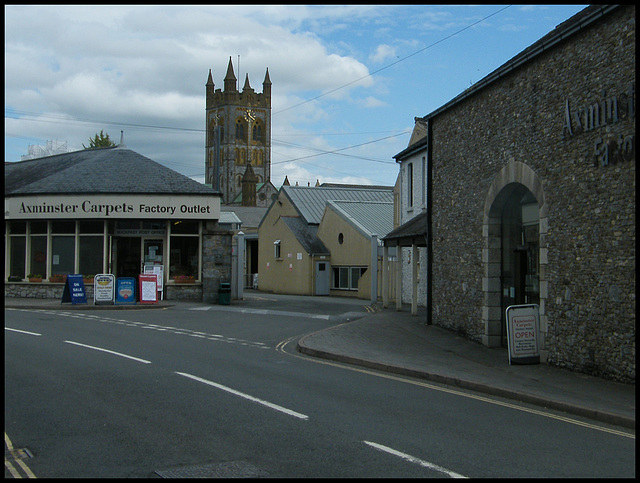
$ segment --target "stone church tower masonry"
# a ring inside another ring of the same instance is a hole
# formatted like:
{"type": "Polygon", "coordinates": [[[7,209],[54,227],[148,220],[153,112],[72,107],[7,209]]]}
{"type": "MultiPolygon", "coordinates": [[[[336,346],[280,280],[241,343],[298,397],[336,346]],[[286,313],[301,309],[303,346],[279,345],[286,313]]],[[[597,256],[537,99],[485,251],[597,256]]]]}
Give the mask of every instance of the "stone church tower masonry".
{"type": "Polygon", "coordinates": [[[271,167],[271,84],[268,68],[263,82],[263,93],[257,93],[250,87],[248,73],[241,92],[237,87],[237,81],[230,58],[222,90],[215,87],[211,70],[206,85],[206,145],[205,182],[221,192],[223,204],[231,204],[242,192],[242,181],[248,165],[251,165],[257,183],[265,183],[270,185],[271,167]]]}

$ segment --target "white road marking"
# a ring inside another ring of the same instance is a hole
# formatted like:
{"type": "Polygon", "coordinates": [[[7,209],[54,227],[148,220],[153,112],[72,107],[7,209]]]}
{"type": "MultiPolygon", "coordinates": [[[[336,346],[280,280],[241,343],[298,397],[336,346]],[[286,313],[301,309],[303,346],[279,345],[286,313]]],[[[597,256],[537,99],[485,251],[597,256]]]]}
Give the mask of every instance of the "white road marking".
{"type": "Polygon", "coordinates": [[[20,330],[11,328],[5,327],[5,330],[21,333],[29,335],[37,336],[41,336],[43,334],[38,333],[20,330]]]}
{"type": "Polygon", "coordinates": [[[332,316],[323,314],[315,314],[296,312],[281,311],[268,309],[252,309],[232,307],[211,306],[201,307],[187,309],[190,310],[194,310],[205,311],[210,310],[219,311],[238,312],[243,314],[262,315],[288,316],[300,318],[308,318],[325,320],[329,320],[332,316]]]}
{"type": "Polygon", "coordinates": [[[72,344],[78,346],[87,348],[103,352],[122,357],[146,364],[150,364],[152,362],[142,359],[138,358],[121,353],[102,348],[97,347],[83,344],[77,342],[65,340],[66,343],[72,344]]]}
{"type": "Polygon", "coordinates": [[[452,471],[429,462],[424,461],[412,456],[374,442],[364,441],[364,443],[376,449],[399,457],[412,463],[418,464],[422,466],[446,475],[452,478],[466,478],[466,477],[452,471]]]}
{"type": "Polygon", "coordinates": [[[269,402],[262,400],[220,384],[189,374],[176,371],[176,374],[180,375],[205,384],[222,390],[241,397],[253,402],[255,402],[270,408],[300,419],[307,420],[308,416],[269,402]]]}

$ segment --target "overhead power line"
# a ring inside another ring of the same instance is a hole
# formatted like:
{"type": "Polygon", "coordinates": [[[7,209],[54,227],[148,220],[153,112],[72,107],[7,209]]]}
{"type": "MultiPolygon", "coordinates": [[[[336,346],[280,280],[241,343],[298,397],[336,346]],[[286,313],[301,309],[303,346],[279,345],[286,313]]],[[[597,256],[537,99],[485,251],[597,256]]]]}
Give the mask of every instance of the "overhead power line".
{"type": "MultiPolygon", "coordinates": [[[[24,119],[40,122],[61,122],[112,125],[123,127],[131,127],[166,131],[187,132],[205,134],[205,129],[185,128],[167,126],[149,125],[144,124],[75,118],[51,114],[42,114],[24,111],[9,110],[9,114],[16,114],[21,117],[9,116],[8,112],[5,108],[5,118],[24,119]]],[[[322,155],[329,155],[333,154],[361,159],[367,161],[382,163],[391,163],[391,162],[373,158],[342,153],[344,151],[362,146],[379,142],[395,137],[401,136],[409,133],[409,131],[402,131],[402,132],[376,139],[367,142],[341,148],[334,150],[324,150],[300,145],[272,138],[272,145],[292,146],[312,150],[318,152],[312,155],[276,162],[271,164],[278,164],[288,162],[292,162],[322,155]]],[[[344,133],[347,134],[368,134],[366,133],[344,133]]],[[[329,135],[335,135],[338,133],[329,133],[329,135]]],[[[318,135],[312,133],[308,136],[318,135]]]]}
{"type": "Polygon", "coordinates": [[[366,75],[312,98],[283,109],[272,113],[273,115],[278,114],[321,98],[361,81],[408,59],[433,47],[475,26],[500,13],[510,7],[512,5],[507,5],[499,10],[463,28],[421,49],[376,70],[366,75]]]}

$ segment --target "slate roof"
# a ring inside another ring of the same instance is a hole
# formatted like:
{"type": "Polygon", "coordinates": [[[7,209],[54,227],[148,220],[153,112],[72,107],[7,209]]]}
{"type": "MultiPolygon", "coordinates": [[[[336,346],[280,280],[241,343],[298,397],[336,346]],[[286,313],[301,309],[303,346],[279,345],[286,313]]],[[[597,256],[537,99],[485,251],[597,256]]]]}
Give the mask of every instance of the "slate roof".
{"type": "Polygon", "coordinates": [[[307,224],[319,225],[323,215],[327,201],[374,201],[389,202],[393,203],[393,187],[373,188],[319,187],[282,186],[282,190],[291,201],[293,205],[307,224]]]}
{"type": "Polygon", "coordinates": [[[288,217],[284,216],[280,218],[292,232],[307,254],[320,255],[330,255],[330,252],[317,236],[318,226],[309,226],[299,217],[288,217]]]}
{"type": "Polygon", "coordinates": [[[366,236],[371,237],[374,233],[380,238],[393,230],[394,206],[393,202],[387,202],[367,201],[363,202],[357,201],[330,201],[327,202],[327,209],[331,209],[366,236]]]}
{"type": "Polygon", "coordinates": [[[414,243],[419,246],[426,246],[427,242],[426,238],[427,234],[427,212],[424,211],[419,214],[387,234],[383,239],[384,245],[393,246],[399,244],[404,245],[414,243]]]}
{"type": "Polygon", "coordinates": [[[257,228],[268,210],[268,208],[264,207],[235,206],[231,205],[221,205],[220,209],[221,213],[226,212],[233,212],[242,222],[242,230],[246,229],[257,228]]]}
{"type": "Polygon", "coordinates": [[[5,164],[5,197],[31,195],[54,194],[79,194],[83,193],[104,194],[182,194],[219,195],[219,192],[129,149],[121,147],[89,149],[29,160],[5,164]]]}

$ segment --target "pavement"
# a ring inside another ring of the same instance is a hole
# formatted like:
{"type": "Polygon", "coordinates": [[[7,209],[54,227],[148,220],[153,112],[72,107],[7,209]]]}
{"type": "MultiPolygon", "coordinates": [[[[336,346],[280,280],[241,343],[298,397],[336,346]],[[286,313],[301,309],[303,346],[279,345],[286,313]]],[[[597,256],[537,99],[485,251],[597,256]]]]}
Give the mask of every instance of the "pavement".
{"type": "MultiPolygon", "coordinates": [[[[398,312],[395,307],[383,308],[379,305],[367,306],[365,301],[336,301],[336,297],[301,297],[245,292],[244,300],[232,300],[231,307],[266,310],[283,308],[283,296],[287,307],[297,307],[306,312],[331,313],[330,327],[301,337],[297,343],[297,350],[307,355],[428,381],[557,411],[635,430],[635,384],[624,384],[543,364],[510,365],[507,348],[488,348],[435,325],[426,325],[426,311],[420,307],[417,315],[412,316],[408,305],[398,312]]],[[[195,302],[161,301],[156,304],[121,305],[63,304],[54,299],[40,299],[5,297],[5,308],[96,310],[139,310],[201,305],[195,302]]]]}

